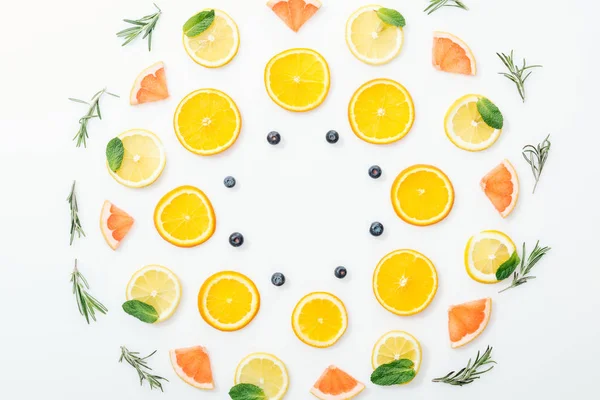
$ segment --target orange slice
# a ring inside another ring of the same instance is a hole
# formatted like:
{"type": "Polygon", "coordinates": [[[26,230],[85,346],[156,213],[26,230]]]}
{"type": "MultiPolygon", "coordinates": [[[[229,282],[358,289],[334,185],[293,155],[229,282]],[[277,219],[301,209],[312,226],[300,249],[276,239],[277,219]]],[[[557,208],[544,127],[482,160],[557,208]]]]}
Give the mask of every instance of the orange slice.
{"type": "Polygon", "coordinates": [[[135,220],[127,213],[110,202],[106,200],[103,205],[100,218],[100,228],[105,240],[110,247],[115,250],[119,247],[120,243],[130,230],[135,220]]]}
{"type": "Polygon", "coordinates": [[[346,400],[354,397],[364,390],[366,386],[342,370],[331,364],[323,373],[310,390],[310,393],[322,400],[346,400]]]}
{"type": "Polygon", "coordinates": [[[348,325],[348,315],[344,303],[333,294],[325,292],[313,292],[303,297],[294,308],[292,316],[292,328],[296,336],[304,343],[314,347],[323,348],[332,346],[342,337],[346,330],[348,325]]]}
{"type": "Polygon", "coordinates": [[[434,32],[433,45],[433,57],[432,61],[435,68],[442,71],[447,72],[469,75],[476,75],[476,64],[474,55],[468,46],[459,38],[451,34],[443,32],[434,32]]]}
{"type": "Polygon", "coordinates": [[[508,160],[505,160],[484,176],[480,183],[482,189],[493,205],[503,218],[507,217],[511,213],[515,207],[517,202],[519,190],[519,183],[516,171],[512,165],[508,160]]]}
{"type": "Polygon", "coordinates": [[[269,0],[266,5],[272,9],[275,14],[289,26],[293,31],[297,32],[303,25],[307,21],[318,11],[322,4],[319,0],[269,0]]]}
{"type": "Polygon", "coordinates": [[[492,301],[490,297],[450,307],[448,311],[448,322],[449,334],[452,348],[458,348],[470,342],[480,335],[482,331],[486,328],[490,318],[492,307],[492,301]]]}
{"type": "Polygon", "coordinates": [[[199,346],[189,348],[175,349],[169,351],[171,363],[176,373],[182,380],[190,385],[200,389],[210,390],[214,389],[214,384],[210,360],[206,348],[199,346]]]}
{"type": "Polygon", "coordinates": [[[162,100],[168,98],[169,95],[163,62],[159,62],[143,70],[136,79],[130,94],[130,104],[135,105],[162,100]]]}

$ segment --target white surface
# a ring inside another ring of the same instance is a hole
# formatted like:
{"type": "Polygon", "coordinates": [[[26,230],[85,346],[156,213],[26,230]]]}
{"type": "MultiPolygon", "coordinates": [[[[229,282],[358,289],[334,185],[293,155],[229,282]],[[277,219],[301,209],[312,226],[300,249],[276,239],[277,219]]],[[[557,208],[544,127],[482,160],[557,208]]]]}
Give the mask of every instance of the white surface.
{"type": "Polygon", "coordinates": [[[424,355],[421,372],[410,386],[386,389],[369,384],[360,399],[526,399],[595,398],[599,336],[597,283],[600,277],[597,258],[598,190],[597,67],[598,3],[587,1],[468,1],[470,12],[446,8],[429,17],[422,12],[426,1],[384,1],[402,11],[408,21],[405,46],[399,58],[381,68],[362,64],[350,54],[344,41],[344,21],[364,0],[325,0],[322,10],[296,35],[260,1],[158,1],[164,12],[156,30],[151,54],[139,39],[123,49],[114,33],[125,27],[122,18],[140,17],[153,9],[151,1],[58,1],[13,2],[6,8],[2,25],[2,74],[0,167],[2,171],[0,278],[2,317],[0,332],[0,397],[28,400],[48,396],[66,399],[226,398],[237,362],[253,350],[277,354],[289,367],[291,385],[286,399],[308,399],[308,389],[327,365],[334,363],[368,384],[371,348],[380,335],[392,329],[408,330],[422,342],[424,355]],[[235,99],[243,115],[243,130],[237,143],[222,155],[203,158],[184,150],[172,131],[172,115],[178,101],[192,90],[204,87],[221,88],[235,99]],[[496,291],[505,285],[485,286],[472,281],[464,271],[462,255],[468,236],[484,229],[499,229],[532,246],[537,238],[554,249],[534,270],[539,279],[501,295],[496,291]],[[364,82],[375,77],[390,77],[404,84],[414,96],[417,120],[408,136],[394,145],[380,147],[361,142],[350,130],[345,111],[352,92],[364,82]],[[378,260],[392,249],[414,247],[435,261],[441,286],[429,309],[416,316],[401,319],[382,309],[371,293],[371,274],[378,260]],[[298,46],[315,48],[329,60],[333,83],[327,101],[313,112],[298,115],[281,109],[269,99],[263,85],[263,67],[270,57],[281,50],[298,46]],[[412,163],[432,163],[443,169],[455,183],[456,205],[444,223],[425,228],[410,227],[395,216],[387,196],[395,174],[412,163]],[[213,239],[197,248],[179,249],[162,240],[153,227],[152,212],[160,196],[180,184],[195,184],[211,196],[219,223],[213,239]],[[196,307],[197,290],[207,276],[225,268],[241,271],[254,279],[262,294],[262,309],[247,329],[234,333],[219,333],[201,320],[196,307]],[[148,128],[160,135],[167,149],[167,166],[161,178],[149,188],[137,190],[121,187],[106,172],[103,149],[110,138],[132,127],[148,128]],[[227,67],[210,71],[193,63],[182,49],[180,27],[188,17],[205,6],[219,6],[238,22],[242,45],[236,58],[227,67]],[[140,323],[120,311],[126,284],[134,271],[148,263],[166,264],[180,276],[184,293],[179,309],[169,321],[153,327],[140,323]],[[506,121],[504,134],[489,151],[472,154],[457,149],[444,137],[442,117],[453,100],[469,92],[486,94],[502,109],[506,121]],[[309,348],[294,337],[290,325],[291,309],[301,296],[312,290],[329,290],[344,300],[349,311],[349,329],[337,346],[324,350],[309,348]],[[494,297],[493,319],[482,336],[464,349],[452,350],[447,342],[447,305],[484,297],[494,297]],[[520,175],[522,195],[514,214],[502,221],[478,187],[479,178],[505,157],[513,161],[520,175]],[[474,78],[439,73],[429,65],[432,30],[448,30],[469,43],[478,60],[478,75],[474,78]],[[199,344],[209,347],[218,390],[201,393],[178,380],[169,364],[168,349],[199,344]],[[127,97],[137,72],[159,60],[165,61],[171,97],[167,101],[138,107],[128,106],[127,97]],[[430,383],[431,379],[459,367],[487,344],[493,345],[498,367],[475,384],[462,388],[430,383]],[[136,217],[134,228],[116,253],[106,245],[96,224],[103,200],[109,199],[136,217]],[[108,306],[110,313],[88,326],[77,311],[68,277],[76,256],[93,292],[108,306]],[[528,102],[522,105],[513,84],[495,73],[503,69],[494,52],[511,50],[543,66],[527,82],[528,102]],[[77,149],[71,139],[86,107],[67,101],[67,97],[87,98],[105,85],[122,99],[103,98],[104,121],[91,121],[89,147],[77,149]],[[164,394],[139,386],[134,369],[117,362],[120,344],[143,353],[159,350],[149,363],[157,373],[169,379],[164,394]],[[536,194],[531,196],[532,176],[519,151],[523,145],[539,141],[552,132],[553,149],[536,194]],[[69,215],[66,199],[72,179],[77,179],[82,222],[88,236],[68,246],[69,215]],[[367,231],[372,220],[383,221],[386,231],[382,238],[372,238],[367,231]],[[232,231],[244,232],[246,243],[236,250],[226,242],[232,231]],[[282,145],[268,146],[264,136],[274,128],[283,134],[282,145]],[[277,289],[268,281],[275,270],[286,273],[287,285],[277,289]],[[376,163],[382,166],[384,175],[378,182],[367,177],[367,167],[376,163]],[[334,147],[323,140],[326,130],[338,129],[342,140],[334,147]],[[342,264],[350,270],[347,280],[334,279],[333,267],[342,264]],[[236,190],[226,190],[221,180],[230,173],[238,179],[236,190]]]}

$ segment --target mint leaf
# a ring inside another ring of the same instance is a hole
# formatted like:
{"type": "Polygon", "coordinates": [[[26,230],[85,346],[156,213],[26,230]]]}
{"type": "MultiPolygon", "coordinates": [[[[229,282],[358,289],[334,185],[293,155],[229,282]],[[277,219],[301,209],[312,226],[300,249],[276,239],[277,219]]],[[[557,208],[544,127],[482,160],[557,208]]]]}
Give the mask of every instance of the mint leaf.
{"type": "Polygon", "coordinates": [[[215,10],[210,10],[208,11],[203,11],[193,16],[187,20],[183,27],[183,31],[186,36],[190,37],[194,37],[199,35],[207,29],[208,29],[213,22],[215,17],[215,10]]]}
{"type": "Polygon", "coordinates": [[[229,396],[234,400],[266,400],[267,398],[262,388],[252,384],[240,383],[231,388],[229,392],[229,396]]]}
{"type": "Polygon", "coordinates": [[[405,18],[403,17],[401,13],[393,9],[385,8],[381,7],[376,12],[378,17],[385,23],[393,26],[400,27],[404,27],[406,24],[405,18]]]}
{"type": "Polygon", "coordinates": [[[124,155],[124,147],[122,141],[117,136],[108,142],[106,149],[106,157],[110,168],[114,173],[121,167],[124,155]]]}
{"type": "Polygon", "coordinates": [[[159,317],[158,313],[154,307],[148,304],[142,302],[138,300],[130,300],[123,303],[122,307],[125,312],[130,315],[146,323],[153,323],[157,321],[159,317]]]}
{"type": "Polygon", "coordinates": [[[477,104],[477,108],[484,122],[489,126],[494,129],[502,129],[503,125],[503,117],[500,111],[496,105],[492,103],[489,99],[483,97],[478,100],[477,104]]]}
{"type": "Polygon", "coordinates": [[[414,370],[414,363],[407,359],[401,359],[379,366],[371,375],[371,382],[377,385],[384,386],[388,386],[402,384],[409,382],[414,378],[416,374],[414,370]]]}
{"type": "Polygon", "coordinates": [[[496,273],[496,280],[501,281],[512,275],[520,261],[520,259],[516,251],[514,251],[508,260],[501,264],[496,273]]]}

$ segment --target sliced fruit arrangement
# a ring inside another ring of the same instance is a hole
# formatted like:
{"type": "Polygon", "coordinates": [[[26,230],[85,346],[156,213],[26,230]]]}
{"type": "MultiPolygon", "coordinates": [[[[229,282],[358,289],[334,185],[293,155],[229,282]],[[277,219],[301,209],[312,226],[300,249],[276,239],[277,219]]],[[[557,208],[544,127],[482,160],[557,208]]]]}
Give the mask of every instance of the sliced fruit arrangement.
{"type": "Polygon", "coordinates": [[[157,265],[148,265],[139,270],[133,275],[128,284],[126,290],[126,296],[127,300],[137,300],[152,306],[158,312],[159,316],[156,322],[161,322],[171,317],[179,304],[181,297],[181,286],[178,278],[172,271],[165,267],[157,265]]]}
{"type": "Polygon", "coordinates": [[[406,249],[400,249],[392,252],[383,257],[376,267],[373,276],[373,291],[378,301],[384,308],[393,313],[402,316],[413,315],[422,311],[431,303],[437,291],[438,283],[437,272],[432,262],[425,256],[417,251],[406,249]]]}
{"type": "Polygon", "coordinates": [[[497,283],[496,272],[503,263],[508,260],[516,249],[515,245],[509,236],[499,231],[493,230],[485,230],[471,237],[467,243],[465,250],[464,257],[465,265],[467,272],[472,279],[482,283],[497,283]]]}
{"type": "Polygon", "coordinates": [[[327,62],[319,53],[311,49],[296,48],[284,51],[274,56],[266,65],[264,79],[267,92],[270,97],[276,104],[289,111],[302,112],[311,110],[319,106],[326,99],[330,85],[330,74],[327,62]]]}
{"type": "Polygon", "coordinates": [[[518,200],[519,188],[519,182],[517,172],[508,160],[504,160],[481,179],[480,185],[485,194],[491,202],[494,207],[500,214],[504,218],[508,216],[514,209],[518,200]]]}
{"type": "Polygon", "coordinates": [[[355,134],[364,141],[375,144],[388,144],[402,139],[411,129],[415,118],[415,112],[412,97],[405,87],[395,81],[388,79],[375,79],[364,84],[356,90],[350,101],[348,110],[349,122],[355,134]]]}
{"type": "Polygon", "coordinates": [[[360,8],[353,13],[346,22],[346,41],[349,48],[353,55],[360,60],[368,64],[379,65],[387,63],[399,55],[403,45],[404,37],[403,29],[401,27],[385,24],[378,16],[376,12],[382,7],[378,5],[369,5],[360,8]]]}
{"type": "Polygon", "coordinates": [[[348,324],[348,317],[346,309],[342,301],[331,293],[323,292],[313,292],[303,297],[297,304],[293,311],[292,318],[292,327],[295,334],[301,341],[311,346],[320,348],[329,347],[335,344],[342,336],[345,332],[348,324]]]}
{"type": "Polygon", "coordinates": [[[469,75],[476,75],[476,63],[474,55],[466,43],[459,38],[449,33],[443,32],[434,32],[433,37],[433,54],[432,61],[435,68],[441,71],[469,75]]]}
{"type": "Polygon", "coordinates": [[[267,5],[280,19],[285,22],[287,26],[295,32],[296,32],[318,11],[322,4],[319,0],[268,0],[267,5]]]}
{"type": "Polygon", "coordinates": [[[100,217],[100,228],[104,238],[109,246],[114,250],[116,250],[133,225],[134,220],[130,215],[107,200],[103,204],[100,217]]]}
{"type": "Polygon", "coordinates": [[[211,276],[204,282],[200,289],[198,296],[198,305],[199,311],[203,319],[211,326],[222,331],[235,331],[243,328],[253,320],[257,313],[260,307],[260,295],[253,281],[246,276],[240,273],[232,271],[222,271],[211,276]]]}
{"type": "Polygon", "coordinates": [[[141,129],[133,129],[116,136],[121,140],[124,151],[122,162],[119,168],[115,171],[111,170],[107,162],[108,171],[115,180],[125,186],[135,188],[145,187],[156,181],[161,174],[166,164],[166,157],[163,145],[159,138],[153,133],[149,131],[141,129]]]}
{"type": "Polygon", "coordinates": [[[239,136],[242,124],[240,112],[234,101],[226,93],[213,89],[199,89],[187,95],[178,105],[174,115],[174,129],[178,139],[185,148],[193,153],[200,155],[213,155],[224,151],[233,145],[239,136]]]}
{"type": "Polygon", "coordinates": [[[392,362],[396,360],[405,359],[411,360],[414,364],[414,369],[417,374],[421,365],[422,355],[422,350],[419,342],[415,337],[408,333],[403,331],[390,331],[382,336],[375,344],[372,351],[372,366],[374,370],[380,366],[392,362]]]}
{"type": "Polygon", "coordinates": [[[353,398],[363,391],[366,386],[347,373],[332,364],[323,373],[310,390],[310,393],[322,400],[345,400],[353,398]]]}
{"type": "MultiPolygon", "coordinates": [[[[183,33],[183,44],[187,53],[196,63],[205,67],[214,68],[220,67],[226,65],[234,58],[238,51],[240,42],[239,30],[235,22],[229,15],[222,11],[215,9],[214,20],[206,30],[196,36],[190,37],[183,33]]],[[[203,11],[209,11],[208,9],[203,11]]]]}
{"type": "Polygon", "coordinates": [[[458,147],[464,150],[471,151],[481,151],[487,149],[495,143],[502,133],[502,129],[496,129],[487,124],[478,109],[478,103],[483,96],[475,94],[469,94],[460,98],[454,102],[447,112],[444,121],[444,126],[447,137],[458,147]]]}
{"type": "Polygon", "coordinates": [[[289,381],[287,370],[284,363],[278,358],[273,355],[266,353],[252,353],[245,357],[238,365],[235,374],[235,384],[245,383],[254,385],[262,388],[266,396],[267,400],[279,400],[283,398],[288,389],[289,381]]]}
{"type": "Polygon", "coordinates": [[[188,348],[174,349],[169,352],[171,363],[176,373],[182,380],[190,385],[199,389],[210,390],[214,389],[214,384],[210,359],[206,347],[198,346],[188,348]]]}
{"type": "Polygon", "coordinates": [[[454,205],[454,190],[451,181],[441,170],[434,166],[421,164],[412,166],[404,170],[396,177],[391,190],[391,201],[396,214],[407,223],[419,226],[425,226],[437,223],[447,217],[454,205]]]}
{"type": "Polygon", "coordinates": [[[192,247],[200,244],[208,240],[214,232],[216,225],[216,219],[212,205],[207,196],[199,189],[193,186],[186,185],[174,189],[162,197],[155,208],[154,217],[154,223],[157,230],[161,237],[170,243],[180,247],[192,247]]]}
{"type": "Polygon", "coordinates": [[[163,62],[158,62],[143,70],[138,76],[135,81],[130,94],[130,104],[135,105],[162,100],[168,98],[169,95],[166,78],[164,64],[163,62]]]}
{"type": "Polygon", "coordinates": [[[472,341],[483,332],[489,321],[492,308],[492,298],[485,298],[479,300],[452,306],[448,309],[448,322],[449,334],[452,348],[458,348],[472,341]]]}

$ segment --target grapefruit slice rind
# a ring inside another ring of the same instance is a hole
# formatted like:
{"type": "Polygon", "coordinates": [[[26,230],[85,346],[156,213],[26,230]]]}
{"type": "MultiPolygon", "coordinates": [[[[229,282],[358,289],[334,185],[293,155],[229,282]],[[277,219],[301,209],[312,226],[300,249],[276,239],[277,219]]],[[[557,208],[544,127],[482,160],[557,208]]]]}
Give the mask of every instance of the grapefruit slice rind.
{"type": "Polygon", "coordinates": [[[451,347],[456,348],[463,346],[472,341],[481,334],[488,324],[492,309],[492,298],[486,298],[461,304],[450,307],[448,311],[448,324],[451,347]]]}
{"type": "Polygon", "coordinates": [[[108,245],[114,250],[116,250],[133,225],[134,220],[130,215],[107,200],[103,204],[100,217],[100,229],[108,245]]]}
{"type": "Polygon", "coordinates": [[[480,185],[485,194],[502,217],[505,218],[514,210],[518,199],[519,189],[519,182],[517,173],[512,164],[508,160],[504,160],[481,179],[480,185]]]}
{"type": "Polygon", "coordinates": [[[210,390],[215,389],[209,355],[205,347],[200,346],[190,347],[191,348],[171,349],[169,353],[172,366],[176,373],[183,381],[196,388],[206,390],[210,390]]]}
{"type": "Polygon", "coordinates": [[[137,105],[149,102],[159,101],[168,98],[169,95],[163,62],[158,62],[143,70],[137,77],[130,93],[130,105],[137,105]]]}
{"type": "Polygon", "coordinates": [[[432,56],[432,62],[434,67],[441,71],[469,75],[476,75],[476,63],[474,55],[467,44],[459,38],[449,33],[443,32],[434,32],[432,56]]]}
{"type": "Polygon", "coordinates": [[[365,385],[358,381],[350,375],[333,365],[330,365],[323,373],[310,390],[310,393],[322,400],[346,400],[354,397],[364,390],[365,385]]]}
{"type": "Polygon", "coordinates": [[[295,32],[298,32],[301,27],[318,11],[322,4],[319,0],[268,0],[267,5],[280,19],[286,23],[286,25],[295,32]]]}

